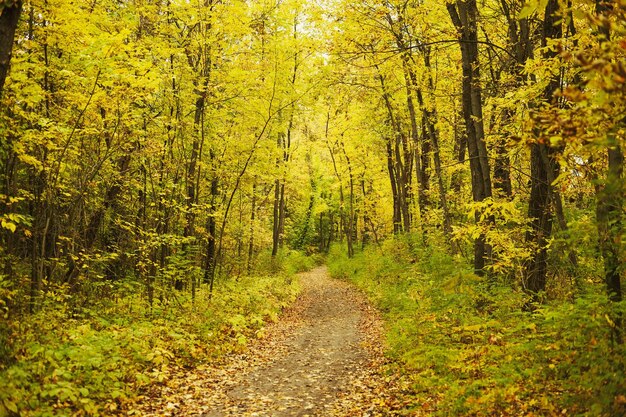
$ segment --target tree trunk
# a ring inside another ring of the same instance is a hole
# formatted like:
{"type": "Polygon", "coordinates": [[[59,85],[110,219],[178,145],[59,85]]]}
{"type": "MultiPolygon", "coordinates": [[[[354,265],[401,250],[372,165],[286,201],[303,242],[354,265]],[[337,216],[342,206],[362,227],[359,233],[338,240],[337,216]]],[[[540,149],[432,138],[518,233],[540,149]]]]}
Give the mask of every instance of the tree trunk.
{"type": "Polygon", "coordinates": [[[311,193],[304,220],[304,225],[299,237],[298,241],[296,243],[296,247],[300,249],[304,249],[307,242],[309,232],[313,214],[313,210],[315,205],[315,200],[316,196],[317,186],[315,179],[313,168],[311,160],[311,154],[307,153],[305,158],[307,163],[308,168],[309,180],[311,189],[311,193]]]}
{"type": "MultiPolygon", "coordinates": [[[[494,188],[500,191],[500,193],[508,199],[510,199],[512,195],[512,187],[510,171],[510,161],[506,138],[502,137],[498,137],[495,146],[495,155],[496,153],[494,164],[494,188]]],[[[510,109],[505,109],[502,118],[502,125],[507,124],[511,122],[512,116],[510,109]]]]}
{"type": "Polygon", "coordinates": [[[553,216],[550,203],[551,203],[553,190],[549,178],[554,178],[558,175],[559,167],[555,159],[555,151],[542,143],[531,144],[531,188],[528,215],[531,220],[531,229],[526,236],[526,240],[534,246],[534,251],[525,266],[525,289],[536,297],[539,292],[545,290],[547,274],[547,244],[552,232],[553,216]],[[550,161],[545,164],[544,159],[550,161]]]}
{"type": "MultiPolygon", "coordinates": [[[[103,198],[102,204],[91,216],[87,225],[81,234],[82,236],[82,245],[80,245],[82,250],[90,250],[95,244],[107,211],[113,207],[119,207],[118,199],[123,190],[124,179],[129,169],[132,155],[135,149],[134,149],[120,156],[117,161],[117,178],[114,179],[113,183],[107,190],[103,198]]],[[[72,257],[68,256],[69,267],[65,277],[65,281],[69,286],[71,290],[75,290],[77,284],[77,280],[80,270],[72,257]]]]}
{"type": "MultiPolygon", "coordinates": [[[[395,178],[400,178],[406,191],[403,203],[402,208],[406,207],[405,213],[404,231],[409,232],[412,223],[410,208],[413,198],[413,193],[411,187],[411,176],[412,166],[414,162],[418,191],[418,204],[420,215],[424,223],[426,216],[426,211],[429,205],[428,199],[430,156],[432,139],[430,135],[432,131],[428,125],[429,121],[425,116],[426,109],[415,71],[415,62],[413,58],[412,50],[405,39],[405,30],[406,25],[402,12],[394,9],[394,17],[388,12],[386,17],[389,27],[395,38],[396,44],[401,56],[407,97],[407,105],[411,126],[411,140],[414,152],[410,152],[404,140],[404,135],[398,122],[395,125],[399,139],[403,141],[404,153],[403,158],[396,154],[397,161],[404,161],[404,167],[398,163],[398,174],[395,178]],[[413,96],[414,94],[422,114],[422,135],[418,134],[417,117],[413,96]]],[[[382,76],[379,74],[386,105],[391,117],[391,109],[389,97],[384,85],[382,76]]],[[[427,238],[424,232],[423,239],[427,238]]]]}
{"type": "MultiPolygon", "coordinates": [[[[273,224],[272,257],[275,257],[282,246],[284,230],[284,226],[286,214],[285,209],[285,178],[278,178],[275,182],[274,206],[273,211],[273,224]]],[[[284,160],[282,161],[285,163],[288,161],[284,160]]]]}
{"type": "Polygon", "coordinates": [[[41,293],[43,280],[47,277],[44,276],[44,266],[47,231],[49,230],[50,219],[48,215],[48,207],[49,203],[46,200],[46,185],[45,170],[40,173],[32,176],[32,188],[34,196],[30,211],[33,219],[31,242],[31,276],[30,289],[29,312],[33,313],[37,310],[41,293]]]}
{"type": "MultiPolygon", "coordinates": [[[[596,209],[596,215],[600,249],[604,260],[605,282],[609,299],[614,302],[622,302],[621,278],[623,266],[623,259],[620,249],[620,242],[623,235],[623,216],[624,194],[623,174],[624,156],[616,132],[623,130],[626,124],[626,118],[622,118],[606,137],[608,144],[607,159],[608,164],[606,176],[603,184],[596,189],[597,204],[596,209]]],[[[618,312],[614,317],[613,336],[617,343],[622,343],[622,316],[618,312]]],[[[614,6],[607,0],[596,0],[596,14],[601,15],[607,13],[614,6]]],[[[604,37],[600,42],[610,41],[611,36],[608,27],[601,27],[600,32],[604,37]]]]}
{"type": "Polygon", "coordinates": [[[323,220],[324,218],[324,214],[322,211],[319,218],[318,233],[319,242],[318,243],[318,249],[320,253],[323,253],[325,250],[324,228],[323,226],[324,224],[323,220]]]}
{"type": "Polygon", "coordinates": [[[340,219],[340,232],[341,240],[345,234],[347,242],[348,257],[352,258],[354,254],[353,243],[352,207],[353,183],[352,173],[350,163],[344,148],[343,147],[343,142],[338,141],[338,146],[342,148],[343,153],[348,165],[350,186],[350,197],[351,201],[350,206],[350,211],[346,214],[345,203],[345,199],[342,176],[338,169],[334,146],[330,144],[329,131],[329,127],[330,113],[328,113],[327,118],[325,135],[326,143],[332,162],[335,175],[339,183],[340,203],[339,207],[340,219]]]}
{"type": "MultiPolygon", "coordinates": [[[[453,23],[457,29],[462,57],[462,67],[463,79],[462,86],[463,108],[472,181],[473,200],[477,202],[483,201],[492,196],[490,170],[484,134],[483,122],[479,56],[478,51],[477,24],[478,11],[475,0],[457,0],[455,4],[447,4],[447,8],[453,23]]],[[[490,254],[490,248],[486,241],[485,236],[481,235],[474,241],[474,269],[477,274],[483,275],[486,261],[490,254]]],[[[476,212],[476,222],[480,221],[481,214],[476,212]]]]}
{"type": "MultiPolygon", "coordinates": [[[[217,264],[216,225],[217,200],[219,189],[219,181],[215,173],[215,175],[211,182],[210,193],[211,199],[208,218],[207,219],[207,245],[205,259],[205,268],[203,281],[208,284],[214,275],[217,264]]],[[[215,156],[211,150],[210,155],[211,160],[214,162],[215,156]]]]}
{"type": "Polygon", "coordinates": [[[281,186],[281,182],[279,178],[275,180],[274,189],[273,216],[273,222],[272,245],[272,257],[276,257],[279,248],[280,230],[279,226],[280,220],[279,221],[280,213],[280,198],[281,194],[280,190],[281,186]]]}
{"type": "Polygon", "coordinates": [[[390,138],[386,138],[387,162],[387,168],[391,187],[392,191],[393,207],[393,228],[394,234],[399,234],[402,230],[402,216],[400,206],[400,200],[399,193],[395,176],[395,171],[393,161],[393,154],[391,142],[390,138]]]}
{"type": "MultiPolygon", "coordinates": [[[[452,251],[456,253],[456,246],[452,239],[452,228],[451,217],[448,206],[446,189],[444,184],[439,141],[439,133],[436,127],[437,115],[437,109],[435,105],[435,100],[433,100],[433,104],[429,110],[422,101],[423,111],[423,117],[428,130],[428,134],[433,150],[433,156],[439,191],[440,201],[443,218],[443,230],[445,238],[450,242],[452,251]]],[[[434,94],[435,90],[430,59],[430,47],[422,47],[425,67],[428,72],[428,87],[431,94],[434,94]]]]}
{"type": "Polygon", "coordinates": [[[198,198],[196,186],[196,174],[197,164],[199,157],[199,153],[201,146],[201,142],[204,135],[203,128],[203,117],[205,101],[204,94],[197,98],[195,105],[194,126],[195,132],[191,151],[187,165],[186,174],[186,203],[185,224],[183,234],[184,238],[192,237],[194,233],[195,211],[195,207],[198,198]]]}
{"type": "Polygon", "coordinates": [[[413,145],[416,177],[418,190],[417,194],[419,211],[422,221],[424,220],[427,204],[427,196],[426,192],[428,188],[428,184],[427,177],[424,176],[425,170],[422,169],[423,155],[420,154],[420,144],[424,137],[420,138],[417,121],[417,115],[413,99],[413,91],[417,86],[412,85],[410,71],[408,64],[404,59],[405,84],[407,97],[407,107],[411,124],[411,138],[413,145]]]}
{"type": "Polygon", "coordinates": [[[362,212],[363,224],[361,234],[361,249],[363,250],[370,239],[370,234],[369,225],[371,221],[368,208],[367,203],[368,194],[365,185],[365,181],[362,176],[360,180],[360,186],[363,198],[363,214],[362,212]]]}
{"type": "Polygon", "coordinates": [[[614,135],[609,135],[612,144],[608,152],[608,167],[603,186],[597,189],[597,203],[596,214],[601,252],[604,259],[605,275],[605,281],[610,300],[617,302],[622,301],[622,295],[620,279],[622,262],[620,258],[619,240],[622,234],[622,213],[624,188],[622,179],[623,173],[624,156],[614,135]]]}
{"type": "Polygon", "coordinates": [[[325,247],[325,252],[328,253],[332,242],[334,238],[334,234],[335,230],[334,225],[334,215],[332,211],[331,212],[329,216],[329,232],[325,247]]]}
{"type": "MultiPolygon", "coordinates": [[[[526,235],[526,240],[534,247],[530,259],[526,262],[524,274],[526,290],[532,294],[535,301],[538,301],[538,293],[545,290],[547,278],[547,259],[548,255],[547,244],[552,233],[553,215],[551,207],[553,196],[552,181],[557,178],[560,168],[556,157],[563,150],[550,145],[548,140],[542,137],[539,130],[535,129],[536,140],[531,144],[531,190],[529,202],[528,216],[531,220],[531,229],[526,235]]],[[[562,31],[560,19],[558,15],[559,4],[558,0],[549,0],[546,6],[543,28],[542,46],[546,46],[549,39],[556,39],[562,37],[562,31]]],[[[558,105],[558,100],[555,93],[560,87],[561,81],[559,76],[553,76],[543,93],[543,100],[550,105],[558,105]]],[[[546,51],[544,57],[551,60],[558,53],[554,51],[546,51]]]]}
{"type": "Polygon", "coordinates": [[[347,242],[348,250],[348,257],[351,258],[354,256],[354,242],[355,238],[354,234],[355,230],[354,192],[354,181],[351,163],[347,153],[343,141],[340,145],[347,163],[349,178],[349,209],[347,214],[346,231],[347,242]]]}
{"type": "Polygon", "coordinates": [[[410,232],[412,219],[410,210],[412,198],[411,189],[411,181],[412,165],[414,158],[414,154],[408,148],[400,123],[396,117],[390,96],[387,90],[384,78],[376,65],[378,72],[378,77],[381,87],[382,95],[388,115],[388,121],[394,132],[394,139],[387,138],[387,160],[390,179],[392,182],[392,190],[394,197],[394,233],[402,232],[410,232]]]}
{"type": "Polygon", "coordinates": [[[5,4],[0,13],[0,99],[2,96],[3,90],[6,78],[8,74],[15,34],[15,33],[23,7],[22,0],[18,0],[12,4],[9,2],[5,4]]]}
{"type": "Polygon", "coordinates": [[[272,257],[276,256],[283,243],[284,228],[286,217],[285,186],[287,166],[290,158],[291,132],[293,120],[293,114],[291,114],[289,123],[286,134],[278,134],[277,144],[282,153],[282,157],[277,162],[277,166],[283,170],[275,181],[274,209],[273,210],[273,234],[272,257]]]}
{"type": "Polygon", "coordinates": [[[252,262],[254,255],[255,224],[256,216],[256,190],[257,186],[255,177],[255,180],[252,186],[251,201],[250,228],[249,228],[250,234],[248,248],[247,271],[248,275],[250,275],[252,271],[252,262]]]}
{"type": "MultiPolygon", "coordinates": [[[[507,31],[509,55],[508,70],[514,77],[514,86],[517,87],[521,86],[527,77],[524,73],[524,67],[527,61],[532,55],[532,45],[529,26],[527,18],[518,19],[514,12],[506,0],[500,0],[500,4],[503,14],[507,21],[508,27],[507,31]]],[[[510,199],[512,195],[512,185],[510,175],[510,160],[507,148],[507,138],[503,135],[498,135],[495,145],[494,180],[494,186],[505,198],[510,199]]],[[[509,108],[504,108],[502,115],[501,125],[508,125],[514,116],[513,111],[509,108]]]]}
{"type": "MultiPolygon", "coordinates": [[[[464,130],[460,131],[460,124],[457,119],[462,116],[457,116],[457,112],[455,110],[454,127],[454,136],[455,140],[454,147],[454,154],[456,157],[456,161],[458,165],[463,165],[465,162],[465,154],[467,147],[467,138],[464,130]]],[[[453,193],[458,195],[461,191],[462,185],[462,171],[459,169],[453,173],[450,183],[450,188],[453,193]]]]}
{"type": "Polygon", "coordinates": [[[435,131],[432,135],[433,141],[433,154],[435,167],[435,171],[437,178],[438,185],[443,218],[443,231],[446,238],[450,243],[452,251],[456,253],[456,246],[452,239],[452,227],[451,218],[448,206],[446,191],[443,178],[443,172],[441,164],[440,150],[439,146],[438,135],[435,131]]]}

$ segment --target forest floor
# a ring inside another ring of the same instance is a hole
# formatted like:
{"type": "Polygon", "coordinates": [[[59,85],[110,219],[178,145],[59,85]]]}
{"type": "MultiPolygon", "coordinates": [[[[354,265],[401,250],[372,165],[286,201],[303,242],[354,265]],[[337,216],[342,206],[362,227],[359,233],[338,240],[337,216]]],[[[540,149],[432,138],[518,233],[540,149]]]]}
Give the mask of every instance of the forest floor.
{"type": "Polygon", "coordinates": [[[206,365],[172,375],[160,388],[146,395],[140,413],[147,416],[198,416],[209,417],[232,416],[362,416],[390,415],[389,404],[394,402],[395,378],[385,375],[382,336],[382,323],[377,311],[367,301],[364,295],[348,283],[330,278],[324,266],[299,275],[302,291],[293,305],[284,311],[279,320],[268,327],[263,337],[250,343],[244,352],[230,355],[219,365],[206,365]]]}

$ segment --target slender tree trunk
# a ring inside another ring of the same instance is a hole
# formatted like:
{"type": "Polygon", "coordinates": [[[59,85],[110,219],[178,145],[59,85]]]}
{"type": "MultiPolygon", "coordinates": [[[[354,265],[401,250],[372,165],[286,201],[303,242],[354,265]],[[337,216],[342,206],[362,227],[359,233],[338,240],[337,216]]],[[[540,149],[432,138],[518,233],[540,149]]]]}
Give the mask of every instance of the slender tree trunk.
{"type": "Polygon", "coordinates": [[[349,192],[349,207],[347,215],[346,229],[346,233],[348,249],[348,255],[351,259],[354,255],[354,242],[355,238],[354,234],[355,230],[355,222],[354,199],[354,181],[351,163],[343,142],[342,141],[340,145],[347,163],[348,170],[349,192]]]}
{"type": "Polygon", "coordinates": [[[416,77],[410,66],[408,58],[403,57],[403,65],[407,98],[407,107],[411,124],[411,139],[413,146],[413,155],[410,157],[414,159],[417,184],[417,196],[419,212],[423,224],[428,204],[427,193],[429,185],[426,167],[424,167],[424,163],[428,164],[428,155],[423,153],[428,151],[428,146],[423,144],[427,139],[424,134],[420,137],[418,129],[417,114],[413,99],[413,95],[418,86],[414,84],[416,77]]]}
{"type": "Polygon", "coordinates": [[[0,12],[0,99],[2,96],[3,90],[6,78],[8,74],[14,41],[15,33],[23,7],[23,0],[19,0],[12,4],[10,2],[6,3],[0,12]]]}
{"type": "Polygon", "coordinates": [[[284,231],[286,216],[286,211],[285,188],[285,183],[284,179],[280,186],[280,193],[278,227],[278,246],[282,249],[284,242],[284,231]]]}
{"type": "Polygon", "coordinates": [[[362,177],[360,180],[360,186],[363,198],[363,211],[362,215],[363,219],[363,224],[361,234],[361,250],[363,250],[370,239],[370,235],[369,226],[371,220],[369,217],[369,212],[367,204],[368,193],[367,193],[365,185],[365,181],[362,177]]]}
{"type": "Polygon", "coordinates": [[[335,227],[334,214],[332,211],[329,215],[329,229],[328,238],[325,247],[325,252],[328,253],[332,242],[333,242],[334,238],[335,227]]]}
{"type": "Polygon", "coordinates": [[[282,153],[282,157],[278,160],[277,165],[282,171],[279,178],[275,179],[275,188],[273,218],[273,234],[272,257],[276,256],[283,243],[284,228],[286,217],[285,186],[287,165],[290,158],[291,132],[293,120],[292,114],[290,120],[286,134],[279,134],[277,142],[278,146],[282,153]]]}
{"type": "Polygon", "coordinates": [[[32,228],[31,245],[31,273],[30,292],[29,309],[30,313],[34,313],[38,309],[44,275],[44,261],[47,230],[49,226],[49,218],[46,216],[48,203],[45,197],[46,186],[45,171],[33,176],[33,188],[35,198],[31,205],[31,215],[34,220],[32,228]]]}
{"type": "Polygon", "coordinates": [[[338,146],[342,148],[343,153],[348,165],[350,188],[350,209],[348,213],[346,213],[343,180],[342,176],[338,169],[334,146],[330,142],[328,126],[329,128],[330,113],[328,113],[327,117],[325,137],[327,146],[332,162],[335,175],[339,183],[340,203],[339,209],[340,217],[340,235],[342,239],[345,234],[347,243],[348,257],[352,258],[354,254],[353,243],[353,223],[352,219],[353,215],[353,205],[352,196],[354,191],[352,173],[350,163],[342,141],[338,141],[338,146]]]}
{"type": "Polygon", "coordinates": [[[195,105],[195,113],[194,118],[195,134],[192,143],[192,148],[187,165],[186,176],[186,204],[185,223],[183,236],[187,238],[193,236],[195,217],[195,205],[197,202],[196,176],[196,172],[199,156],[199,152],[201,145],[201,137],[204,136],[202,123],[205,99],[203,95],[197,98],[195,105]]]}
{"type": "Polygon", "coordinates": [[[414,159],[414,153],[410,152],[405,139],[400,123],[397,119],[394,111],[390,96],[387,90],[384,78],[376,65],[378,72],[378,77],[381,87],[382,94],[388,116],[388,121],[394,132],[395,136],[393,140],[387,138],[387,160],[390,179],[392,182],[392,190],[394,197],[394,233],[402,232],[410,232],[411,228],[411,214],[410,210],[412,198],[411,191],[411,183],[412,163],[414,159]]]}
{"type": "MultiPolygon", "coordinates": [[[[123,190],[124,179],[128,172],[130,165],[132,155],[135,149],[132,150],[120,156],[117,161],[117,176],[104,195],[102,204],[91,216],[85,228],[82,233],[82,245],[80,245],[82,250],[88,250],[92,248],[96,242],[107,211],[113,207],[119,206],[118,200],[123,190]]],[[[65,275],[65,282],[69,284],[71,290],[74,290],[77,284],[77,279],[80,272],[79,268],[72,257],[68,257],[69,267],[65,275]]]]}
{"type": "Polygon", "coordinates": [[[394,234],[399,234],[402,230],[402,216],[400,206],[400,200],[399,193],[395,176],[395,170],[393,162],[393,154],[391,142],[391,139],[387,138],[386,140],[387,160],[387,168],[391,187],[392,191],[393,207],[393,228],[394,234]]]}
{"type": "Polygon", "coordinates": [[[319,252],[321,253],[325,251],[324,227],[324,223],[323,221],[324,217],[324,213],[322,211],[320,214],[318,228],[318,236],[319,240],[318,247],[319,252]]]}
{"type": "MultiPolygon", "coordinates": [[[[447,3],[447,8],[453,23],[457,29],[462,57],[462,64],[463,80],[462,85],[463,107],[472,181],[473,200],[477,202],[483,201],[492,196],[490,170],[486,144],[484,138],[480,73],[480,66],[478,50],[477,25],[478,12],[476,0],[457,0],[456,3],[447,3]]],[[[485,236],[481,235],[474,241],[474,269],[477,274],[483,274],[487,259],[490,255],[490,248],[486,241],[485,236]]],[[[480,221],[481,214],[476,212],[476,222],[480,221]]]]}
{"type": "Polygon", "coordinates": [[[541,291],[545,290],[547,274],[548,240],[552,234],[553,216],[550,203],[551,203],[553,190],[549,181],[550,177],[554,178],[558,175],[559,167],[555,159],[554,150],[540,143],[531,145],[531,190],[528,214],[531,221],[531,230],[527,233],[526,240],[534,246],[534,251],[525,267],[525,289],[536,296],[541,291]],[[549,164],[544,164],[542,153],[550,160],[549,164]]]}
{"type": "Polygon", "coordinates": [[[450,243],[453,252],[456,252],[456,247],[452,239],[452,227],[451,218],[448,206],[446,189],[444,184],[443,173],[441,162],[438,134],[433,132],[432,136],[433,140],[433,155],[438,185],[443,218],[443,229],[445,237],[450,243]]]}
{"type": "MultiPolygon", "coordinates": [[[[421,112],[421,121],[422,133],[420,137],[420,162],[419,166],[418,179],[421,185],[421,191],[422,195],[420,198],[424,201],[420,204],[426,208],[431,204],[428,198],[428,193],[430,189],[430,173],[429,173],[432,148],[432,141],[435,139],[431,136],[434,131],[434,126],[431,126],[431,121],[429,117],[429,112],[424,101],[421,89],[416,86],[415,89],[415,93],[421,112]]],[[[417,82],[414,74],[412,74],[413,81],[417,82]]]]}
{"type": "MultiPolygon", "coordinates": [[[[503,14],[507,21],[508,27],[507,31],[510,54],[509,71],[514,77],[514,86],[521,86],[527,78],[523,70],[527,61],[532,55],[532,45],[529,26],[527,18],[518,19],[514,11],[512,11],[506,0],[500,0],[500,4],[503,14]]],[[[497,139],[495,145],[494,180],[494,186],[505,198],[510,199],[512,195],[512,185],[510,175],[510,158],[507,149],[507,139],[504,135],[500,135],[497,139]]],[[[503,109],[501,125],[508,125],[513,118],[513,111],[509,108],[503,109]]]]}
{"type": "Polygon", "coordinates": [[[256,190],[257,186],[255,177],[255,180],[252,186],[251,201],[250,225],[249,230],[250,234],[248,246],[247,272],[249,276],[252,271],[252,263],[254,256],[254,247],[255,231],[256,209],[256,190]]]}
{"type": "MultiPolygon", "coordinates": [[[[446,189],[444,183],[439,142],[439,133],[436,127],[437,115],[437,109],[433,98],[433,104],[429,110],[422,102],[423,110],[423,117],[426,123],[428,130],[430,141],[432,143],[433,157],[439,190],[440,202],[443,218],[443,228],[444,234],[450,243],[452,251],[456,253],[456,246],[452,239],[452,223],[448,205],[446,189]]],[[[431,95],[434,95],[435,87],[432,75],[432,71],[430,59],[430,47],[423,47],[424,64],[428,73],[428,87],[431,95]]]]}
{"type": "MultiPolygon", "coordinates": [[[[402,179],[402,188],[406,188],[406,192],[401,194],[403,211],[404,224],[404,231],[409,231],[412,223],[410,208],[413,199],[411,183],[412,166],[414,162],[418,189],[418,206],[422,222],[424,222],[428,205],[429,175],[431,144],[430,130],[427,125],[429,121],[424,117],[425,107],[420,87],[417,79],[412,51],[405,39],[405,23],[402,13],[397,13],[396,20],[388,12],[386,19],[396,41],[396,45],[401,55],[407,98],[407,107],[411,124],[411,143],[413,147],[412,153],[404,140],[404,134],[396,120],[397,137],[403,142],[403,156],[395,155],[398,161],[404,160],[404,167],[399,163],[396,177],[402,179]],[[422,135],[418,134],[417,117],[413,96],[414,94],[422,112],[422,135]]],[[[381,84],[385,98],[385,102],[391,115],[390,101],[382,77],[379,72],[381,84]]],[[[424,232],[423,239],[427,238],[424,232]]]]}
{"type": "MultiPolygon", "coordinates": [[[[215,173],[211,181],[210,194],[210,201],[209,214],[207,220],[207,245],[205,259],[205,270],[203,282],[210,283],[210,278],[214,276],[215,271],[217,264],[217,254],[216,235],[217,231],[216,224],[217,200],[219,192],[219,180],[215,173]]],[[[212,162],[214,163],[215,157],[211,150],[210,154],[212,162]]]]}
{"type": "Polygon", "coordinates": [[[622,300],[621,279],[621,272],[623,264],[620,254],[619,242],[622,235],[623,227],[622,215],[624,196],[623,174],[624,156],[614,134],[610,134],[608,137],[612,144],[608,151],[607,159],[608,165],[606,176],[603,185],[597,189],[597,199],[596,216],[598,227],[600,249],[604,260],[605,279],[607,291],[611,301],[618,302],[622,300]]]}
{"type": "Polygon", "coordinates": [[[399,125],[398,124],[395,145],[395,159],[396,181],[398,181],[399,198],[402,220],[403,232],[411,232],[411,216],[411,175],[412,169],[413,153],[409,152],[406,143],[406,139],[399,125]]]}
{"type": "Polygon", "coordinates": [[[316,196],[317,186],[315,179],[310,153],[307,153],[305,158],[307,163],[310,185],[311,189],[311,193],[305,216],[303,229],[296,244],[297,247],[301,249],[305,249],[312,219],[316,196]]]}
{"type": "MultiPolygon", "coordinates": [[[[498,137],[495,147],[494,176],[494,188],[500,191],[500,193],[508,199],[510,199],[512,195],[512,186],[510,172],[510,160],[508,152],[507,142],[504,137],[498,137]]],[[[502,122],[503,125],[510,123],[512,119],[512,115],[510,109],[506,109],[503,111],[502,122]]]]}
{"type": "MultiPolygon", "coordinates": [[[[531,220],[531,230],[526,234],[526,239],[533,247],[533,252],[525,267],[525,287],[533,296],[536,301],[540,292],[545,290],[547,278],[548,241],[552,233],[553,215],[551,204],[553,197],[552,181],[557,178],[560,168],[557,158],[562,149],[550,145],[548,141],[541,137],[541,132],[535,128],[536,141],[531,144],[531,191],[529,201],[528,215],[531,220]]],[[[543,28],[542,46],[546,46],[549,39],[556,39],[562,37],[562,29],[558,14],[559,6],[558,0],[549,0],[546,6],[543,28]]],[[[543,93],[544,102],[553,106],[558,104],[558,100],[555,94],[561,86],[560,76],[554,76],[548,84],[543,93]]],[[[548,59],[554,58],[558,52],[552,51],[546,51],[544,57],[548,59]]]]}
{"type": "MultiPolygon", "coordinates": [[[[459,166],[463,165],[465,162],[465,154],[467,147],[467,138],[464,130],[460,129],[461,122],[459,124],[458,118],[463,116],[457,116],[457,112],[455,112],[454,125],[454,136],[455,140],[454,145],[454,154],[456,157],[456,161],[459,166]]],[[[458,195],[461,191],[462,185],[462,171],[459,169],[453,173],[450,183],[450,188],[453,193],[458,195]]]]}
{"type": "MultiPolygon", "coordinates": [[[[620,250],[620,244],[623,234],[623,222],[624,188],[623,179],[624,155],[616,133],[626,127],[626,118],[622,118],[607,135],[608,148],[607,155],[607,170],[604,183],[596,189],[597,204],[596,209],[596,215],[600,249],[604,260],[605,280],[607,292],[610,300],[614,302],[622,301],[621,277],[623,268],[623,255],[620,250]]],[[[622,343],[622,315],[618,313],[614,317],[613,336],[617,343],[622,343]]],[[[601,15],[609,12],[614,5],[606,0],[596,0],[596,14],[601,15]]],[[[608,41],[612,38],[608,27],[600,27],[600,32],[603,38],[600,43],[608,41]]]]}
{"type": "Polygon", "coordinates": [[[272,257],[276,257],[279,248],[280,230],[279,222],[280,212],[281,181],[278,179],[275,180],[274,189],[273,216],[273,223],[272,246],[272,257]]]}

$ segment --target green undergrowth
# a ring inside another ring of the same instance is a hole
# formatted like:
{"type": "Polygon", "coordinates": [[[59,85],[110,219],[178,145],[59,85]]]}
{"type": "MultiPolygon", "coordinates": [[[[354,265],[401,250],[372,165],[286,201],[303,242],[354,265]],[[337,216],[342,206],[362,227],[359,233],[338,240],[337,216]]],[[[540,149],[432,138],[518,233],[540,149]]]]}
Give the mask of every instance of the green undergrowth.
{"type": "Polygon", "coordinates": [[[263,251],[257,258],[255,264],[256,270],[265,271],[269,271],[273,273],[281,273],[289,275],[307,271],[311,269],[317,265],[321,265],[324,261],[323,257],[319,255],[313,255],[309,256],[298,250],[285,249],[280,251],[275,257],[271,257],[271,251],[263,251]]]}
{"type": "Polygon", "coordinates": [[[600,287],[572,301],[556,300],[546,303],[533,312],[527,312],[522,308],[528,301],[524,293],[509,286],[491,284],[472,273],[465,262],[433,249],[413,248],[403,239],[386,241],[380,248],[370,247],[350,260],[339,247],[334,247],[328,257],[329,271],[335,277],[349,279],[364,291],[383,313],[386,324],[388,351],[392,364],[411,388],[405,413],[412,416],[418,410],[436,415],[510,416],[517,415],[538,416],[563,415],[626,416],[626,348],[614,343],[611,338],[615,306],[609,305],[600,287]]]}
{"type": "Polygon", "coordinates": [[[265,324],[276,320],[281,310],[294,300],[299,288],[292,271],[304,269],[311,264],[297,253],[287,254],[276,274],[260,275],[219,280],[210,301],[206,285],[197,290],[193,301],[189,292],[172,292],[167,299],[155,299],[152,308],[148,307],[143,294],[137,290],[128,295],[97,303],[97,307],[81,309],[80,318],[64,304],[62,294],[49,294],[50,305],[34,315],[3,323],[1,332],[7,343],[3,348],[4,355],[0,362],[0,416],[84,416],[132,414],[138,396],[152,386],[167,379],[170,372],[202,363],[219,361],[224,354],[243,350],[250,339],[263,337],[265,324]]]}

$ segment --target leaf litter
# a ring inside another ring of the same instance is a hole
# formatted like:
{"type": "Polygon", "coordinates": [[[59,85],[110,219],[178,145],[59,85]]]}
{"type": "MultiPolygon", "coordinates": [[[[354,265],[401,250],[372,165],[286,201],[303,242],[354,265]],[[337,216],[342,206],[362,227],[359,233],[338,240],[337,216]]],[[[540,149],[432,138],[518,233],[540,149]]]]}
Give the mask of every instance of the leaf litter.
{"type": "Polygon", "coordinates": [[[324,266],[299,275],[302,291],[296,302],[282,313],[278,321],[268,326],[263,338],[252,341],[244,352],[230,355],[218,363],[202,365],[190,370],[177,369],[161,385],[145,395],[137,410],[138,414],[146,416],[190,416],[213,417],[240,416],[364,416],[381,416],[404,415],[401,410],[406,407],[401,379],[390,373],[384,354],[383,323],[376,309],[371,306],[364,295],[348,283],[330,278],[324,266]]]}

